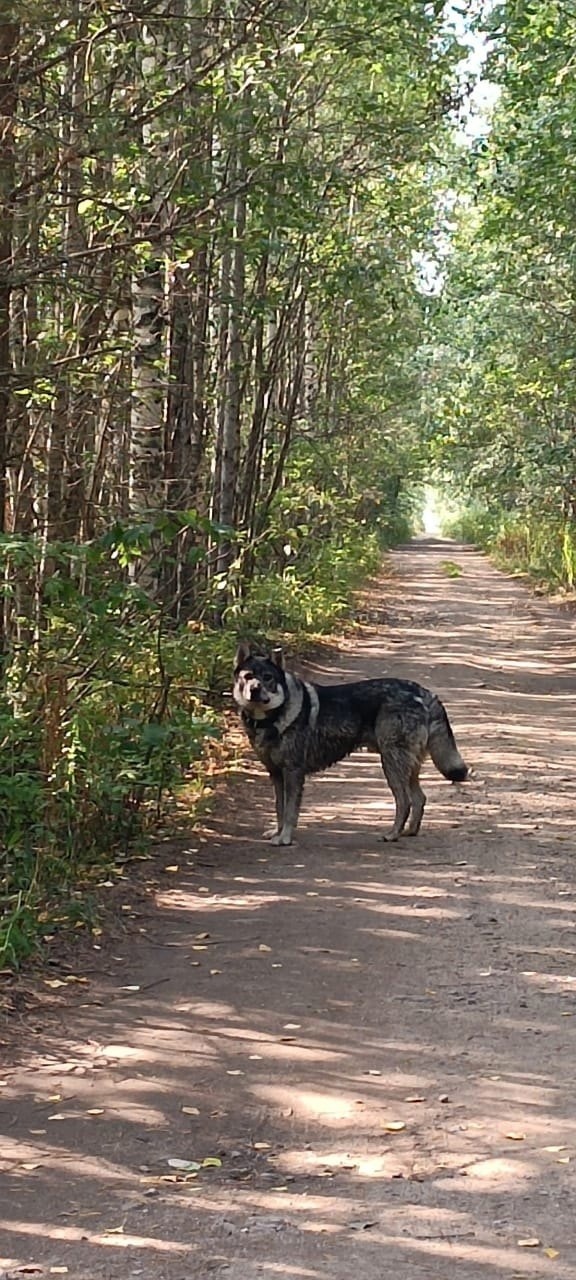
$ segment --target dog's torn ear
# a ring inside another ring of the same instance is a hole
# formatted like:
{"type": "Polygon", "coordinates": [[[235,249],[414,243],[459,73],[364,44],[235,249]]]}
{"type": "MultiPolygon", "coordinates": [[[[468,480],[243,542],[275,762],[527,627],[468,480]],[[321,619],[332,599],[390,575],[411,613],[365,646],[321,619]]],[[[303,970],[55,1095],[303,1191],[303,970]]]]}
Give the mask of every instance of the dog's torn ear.
{"type": "Polygon", "coordinates": [[[276,647],[271,650],[271,657],[274,664],[282,670],[285,670],[286,666],[284,653],[282,647],[276,647]]]}
{"type": "Polygon", "coordinates": [[[235,670],[245,664],[252,654],[252,647],[248,641],[241,641],[236,652],[234,664],[235,670]]]}

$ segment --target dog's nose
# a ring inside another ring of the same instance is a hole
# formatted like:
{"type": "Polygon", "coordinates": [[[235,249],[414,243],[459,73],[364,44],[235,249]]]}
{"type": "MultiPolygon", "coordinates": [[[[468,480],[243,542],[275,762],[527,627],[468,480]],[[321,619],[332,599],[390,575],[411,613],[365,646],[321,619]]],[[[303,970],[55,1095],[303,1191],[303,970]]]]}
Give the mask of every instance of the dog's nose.
{"type": "Polygon", "coordinates": [[[251,685],[249,692],[250,701],[257,702],[268,702],[268,696],[260,685],[251,685]]]}

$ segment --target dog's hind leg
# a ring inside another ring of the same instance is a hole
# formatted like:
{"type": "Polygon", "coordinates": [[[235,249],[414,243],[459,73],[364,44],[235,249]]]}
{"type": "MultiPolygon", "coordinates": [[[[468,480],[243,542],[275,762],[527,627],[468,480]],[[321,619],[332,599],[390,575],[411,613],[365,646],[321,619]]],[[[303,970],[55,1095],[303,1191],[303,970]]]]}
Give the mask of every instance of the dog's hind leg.
{"type": "Polygon", "coordinates": [[[382,838],[387,842],[396,841],[402,833],[409,817],[411,806],[411,792],[409,786],[409,781],[412,762],[405,752],[387,744],[387,750],[381,753],[382,768],[393,795],[396,809],[394,822],[390,831],[383,833],[382,838]]]}
{"type": "Polygon", "coordinates": [[[265,829],[263,834],[265,839],[271,840],[281,832],[283,826],[284,816],[284,778],[281,770],[269,770],[274,789],[276,813],[277,820],[275,824],[265,829]]]}
{"type": "Polygon", "coordinates": [[[298,821],[305,778],[305,771],[287,770],[283,776],[283,800],[284,804],[282,825],[280,830],[272,837],[271,843],[275,845],[290,845],[298,821]]]}
{"type": "Polygon", "coordinates": [[[420,785],[419,779],[420,767],[420,763],[417,763],[414,767],[411,774],[409,783],[411,804],[411,812],[409,822],[404,832],[405,836],[413,836],[417,835],[420,829],[426,802],[426,796],[420,785]]]}

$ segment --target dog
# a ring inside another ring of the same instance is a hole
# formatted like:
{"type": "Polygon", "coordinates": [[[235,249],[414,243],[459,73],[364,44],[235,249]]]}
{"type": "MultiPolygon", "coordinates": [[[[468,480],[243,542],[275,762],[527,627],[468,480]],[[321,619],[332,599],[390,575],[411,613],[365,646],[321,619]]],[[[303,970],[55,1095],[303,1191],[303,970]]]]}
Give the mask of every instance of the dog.
{"type": "Polygon", "coordinates": [[[329,767],[363,746],[380,754],[384,774],[395,800],[395,817],[391,830],[382,836],[387,841],[396,841],[401,834],[416,836],[421,826],[426,799],[418,779],[424,758],[429,754],[438,771],[451,782],[463,782],[470,772],[459,752],[445,707],[435,693],[409,680],[378,678],[330,686],[309,683],[286,671],[282,650],[276,648],[267,654],[256,654],[248,643],[238,647],[234,667],[233,694],[248,739],[271,778],[274,787],[277,822],[273,829],[264,833],[273,845],[290,845],[298,822],[305,778],[329,767]]]}

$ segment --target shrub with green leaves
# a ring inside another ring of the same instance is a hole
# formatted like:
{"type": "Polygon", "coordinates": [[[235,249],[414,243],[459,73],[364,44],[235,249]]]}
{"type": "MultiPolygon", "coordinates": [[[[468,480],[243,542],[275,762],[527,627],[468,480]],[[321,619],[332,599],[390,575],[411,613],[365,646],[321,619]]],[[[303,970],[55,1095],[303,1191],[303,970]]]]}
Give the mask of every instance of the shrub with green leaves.
{"type": "MultiPolygon", "coordinates": [[[[240,635],[263,642],[290,636],[295,647],[305,637],[330,633],[349,614],[353,591],[379,564],[385,534],[359,511],[358,499],[318,489],[306,492],[305,501],[315,504],[313,537],[296,491],[282,492],[265,535],[257,542],[249,580],[242,573],[243,542],[225,581],[226,611],[218,611],[219,582],[216,578],[197,601],[198,619],[179,626],[129,574],[131,564],[197,521],[195,513],[170,514],[143,527],[116,526],[93,544],[40,546],[32,540],[5,538],[1,545],[7,580],[24,564],[30,582],[42,557],[51,556],[51,573],[44,583],[36,632],[27,636],[16,627],[11,636],[0,706],[3,769],[0,779],[0,818],[4,890],[0,945],[0,965],[27,954],[38,932],[45,932],[51,921],[78,909],[77,887],[87,884],[118,848],[124,850],[155,823],[166,798],[174,795],[194,770],[199,778],[207,745],[220,731],[220,696],[229,685],[233,656],[240,635]]],[[[214,526],[210,531],[216,540],[222,532],[214,526]]]]}
{"type": "MultiPolygon", "coordinates": [[[[4,894],[4,928],[0,932],[0,961],[21,954],[33,920],[38,919],[40,904],[70,890],[118,846],[126,846],[159,810],[163,799],[181,785],[189,769],[201,760],[207,741],[218,732],[217,716],[197,684],[203,661],[189,662],[189,654],[201,644],[188,630],[175,634],[168,621],[143,590],[126,580],[107,540],[87,547],[50,547],[53,569],[42,596],[42,625],[26,647],[15,634],[5,670],[4,693],[0,702],[0,733],[3,746],[3,768],[0,777],[0,831],[4,894]]],[[[32,544],[24,549],[20,541],[15,553],[31,560],[43,552],[32,544]]],[[[14,547],[5,538],[4,557],[13,561],[14,547]]]]}

